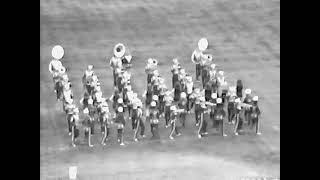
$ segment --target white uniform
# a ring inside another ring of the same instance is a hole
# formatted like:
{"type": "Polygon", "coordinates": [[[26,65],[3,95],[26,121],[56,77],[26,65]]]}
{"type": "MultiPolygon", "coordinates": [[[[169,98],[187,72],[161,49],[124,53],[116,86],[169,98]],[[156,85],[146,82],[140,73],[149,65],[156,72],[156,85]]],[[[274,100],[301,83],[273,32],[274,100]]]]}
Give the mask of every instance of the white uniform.
{"type": "Polygon", "coordinates": [[[187,90],[187,94],[192,94],[193,90],[193,82],[187,82],[186,85],[187,90]]]}
{"type": "Polygon", "coordinates": [[[118,68],[122,68],[122,62],[121,58],[118,58],[113,56],[110,60],[110,66],[114,69],[118,68]]]}

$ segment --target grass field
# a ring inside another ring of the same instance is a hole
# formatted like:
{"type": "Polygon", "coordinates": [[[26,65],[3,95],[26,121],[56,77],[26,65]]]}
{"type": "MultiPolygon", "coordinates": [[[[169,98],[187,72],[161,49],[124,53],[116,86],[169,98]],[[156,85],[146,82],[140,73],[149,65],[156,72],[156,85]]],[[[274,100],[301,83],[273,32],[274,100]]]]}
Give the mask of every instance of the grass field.
{"type": "Polygon", "coordinates": [[[217,0],[213,1],[203,0],[165,0],[161,1],[141,0],[132,1],[126,0],[106,0],[59,0],[55,1],[41,0],[40,5],[40,125],[40,179],[68,179],[68,166],[77,165],[79,179],[162,179],[211,179],[215,180],[240,179],[240,177],[280,177],[280,0],[217,0]],[[141,94],[146,87],[146,76],[143,69],[148,57],[153,57],[159,60],[159,73],[166,78],[166,84],[170,87],[171,74],[169,69],[173,58],[177,57],[187,72],[195,74],[195,68],[189,59],[200,37],[207,37],[210,45],[207,52],[213,54],[216,65],[224,70],[229,82],[234,82],[238,78],[242,79],[246,87],[253,89],[253,93],[259,95],[260,105],[262,110],[261,125],[262,137],[249,132],[236,138],[232,133],[233,125],[226,124],[228,137],[217,136],[209,123],[209,136],[200,140],[196,137],[193,114],[188,116],[187,128],[181,131],[183,135],[170,142],[168,136],[170,130],[160,126],[161,141],[148,140],[151,134],[149,124],[146,130],[148,138],[136,144],[132,139],[131,125],[126,128],[126,147],[120,147],[115,141],[116,133],[113,129],[111,142],[104,148],[98,144],[101,136],[99,132],[93,138],[94,148],[84,146],[72,147],[67,132],[67,124],[60,103],[56,101],[51,77],[48,71],[48,65],[51,59],[51,47],[60,43],[65,49],[63,63],[69,70],[68,75],[72,82],[75,99],[78,103],[82,93],[81,77],[88,64],[93,64],[101,82],[104,95],[109,97],[112,93],[112,72],[108,65],[114,45],[119,42],[124,43],[135,57],[132,72],[133,90],[141,94]]]}

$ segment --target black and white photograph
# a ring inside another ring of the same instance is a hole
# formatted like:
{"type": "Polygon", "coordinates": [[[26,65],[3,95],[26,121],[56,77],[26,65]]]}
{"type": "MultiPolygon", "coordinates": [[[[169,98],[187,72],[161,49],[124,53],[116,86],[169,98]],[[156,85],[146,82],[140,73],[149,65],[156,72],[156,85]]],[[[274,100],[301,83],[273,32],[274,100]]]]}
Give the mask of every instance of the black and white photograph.
{"type": "Polygon", "coordinates": [[[280,0],[158,0],[40,0],[40,180],[280,180],[280,0]]]}

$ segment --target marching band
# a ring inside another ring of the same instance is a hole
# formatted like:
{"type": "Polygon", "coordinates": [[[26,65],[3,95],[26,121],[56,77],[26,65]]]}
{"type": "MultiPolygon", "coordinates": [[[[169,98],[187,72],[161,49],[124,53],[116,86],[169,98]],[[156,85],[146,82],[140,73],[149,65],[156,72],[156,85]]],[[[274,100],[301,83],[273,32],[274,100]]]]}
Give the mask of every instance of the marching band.
{"type": "Polygon", "coordinates": [[[198,47],[192,52],[191,60],[196,66],[196,81],[202,84],[201,88],[195,87],[191,74],[187,73],[176,57],[172,61],[173,63],[171,68],[172,78],[172,89],[168,88],[158,70],[158,60],[153,58],[149,58],[145,67],[145,72],[147,75],[147,88],[141,98],[133,91],[131,84],[131,74],[128,69],[132,67],[132,55],[128,52],[123,44],[119,43],[115,45],[110,63],[113,73],[113,78],[114,92],[111,97],[107,98],[102,94],[99,78],[94,72],[94,65],[88,65],[82,78],[83,88],[83,96],[80,100],[80,107],[76,107],[71,87],[72,85],[66,72],[66,68],[62,65],[61,60],[64,54],[64,49],[58,45],[53,47],[52,52],[53,59],[49,65],[49,71],[52,75],[57,100],[62,101],[63,109],[65,111],[69,134],[71,137],[72,146],[76,146],[79,135],[80,129],[84,129],[85,140],[88,140],[88,146],[92,147],[91,137],[95,132],[95,124],[99,121],[102,137],[101,144],[105,146],[110,134],[110,128],[116,127],[120,145],[125,145],[124,140],[124,130],[130,120],[133,132],[133,141],[138,142],[140,138],[146,137],[145,132],[146,122],[150,123],[152,138],[160,139],[159,129],[164,119],[165,128],[171,127],[169,139],[173,140],[175,136],[180,136],[186,125],[187,118],[193,109],[195,121],[195,126],[198,127],[197,136],[199,139],[208,134],[207,129],[207,116],[212,121],[213,127],[217,129],[221,136],[226,136],[224,128],[224,119],[227,118],[227,122],[234,125],[234,135],[238,135],[243,128],[243,124],[247,124],[251,129],[255,128],[255,133],[260,136],[259,125],[259,117],[261,113],[258,104],[258,96],[252,96],[252,89],[245,89],[243,98],[242,93],[243,86],[241,80],[237,80],[237,84],[234,86],[228,84],[222,70],[217,70],[211,54],[204,54],[208,47],[208,42],[206,38],[201,38],[198,43],[198,47]],[[113,114],[109,109],[108,103],[112,103],[113,114]],[[81,111],[83,116],[79,116],[81,111]],[[180,123],[181,127],[177,125],[180,123]]]}

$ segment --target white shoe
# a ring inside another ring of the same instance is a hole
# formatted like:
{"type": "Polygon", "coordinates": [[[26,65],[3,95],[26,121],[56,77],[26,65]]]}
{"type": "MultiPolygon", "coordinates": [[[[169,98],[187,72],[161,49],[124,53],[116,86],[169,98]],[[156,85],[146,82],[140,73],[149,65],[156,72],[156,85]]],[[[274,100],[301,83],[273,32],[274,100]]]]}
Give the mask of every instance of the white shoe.
{"type": "Polygon", "coordinates": [[[68,135],[71,136],[72,134],[73,133],[69,132],[68,135]]]}
{"type": "Polygon", "coordinates": [[[120,142],[120,139],[116,140],[119,142],[120,142]]]}
{"type": "Polygon", "coordinates": [[[232,121],[232,124],[235,124],[235,121],[232,121]]]}
{"type": "Polygon", "coordinates": [[[181,136],[183,134],[179,133],[175,136],[181,136]]]}
{"type": "Polygon", "coordinates": [[[228,135],[224,134],[223,133],[223,137],[226,137],[228,135]]]}
{"type": "Polygon", "coordinates": [[[101,144],[104,146],[107,144],[103,143],[101,144]]]}
{"type": "Polygon", "coordinates": [[[146,138],[146,135],[142,135],[142,138],[146,138]]]}
{"type": "Polygon", "coordinates": [[[199,134],[198,137],[200,139],[203,137],[199,134]]]}
{"type": "Polygon", "coordinates": [[[171,136],[168,137],[172,140],[175,139],[171,136]]]}
{"type": "Polygon", "coordinates": [[[238,136],[239,135],[236,131],[235,135],[238,136]]]}
{"type": "Polygon", "coordinates": [[[196,123],[196,126],[199,126],[199,123],[196,123]]]}
{"type": "Polygon", "coordinates": [[[259,132],[258,131],[257,135],[261,135],[263,133],[259,132]]]}
{"type": "Polygon", "coordinates": [[[125,144],[123,142],[119,145],[124,146],[125,144]]]}
{"type": "Polygon", "coordinates": [[[72,146],[75,147],[77,146],[73,143],[72,146]]]}
{"type": "Polygon", "coordinates": [[[138,142],[138,139],[136,138],[133,140],[136,142],[138,142]]]}
{"type": "Polygon", "coordinates": [[[208,135],[208,132],[205,132],[202,134],[207,135],[208,135]]]}
{"type": "Polygon", "coordinates": [[[166,125],[165,128],[168,128],[170,126],[166,125]]]}
{"type": "Polygon", "coordinates": [[[93,147],[94,146],[90,144],[89,147],[93,147]]]}

